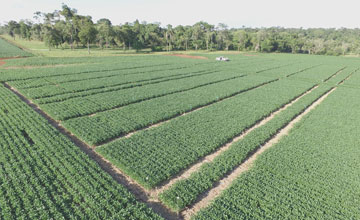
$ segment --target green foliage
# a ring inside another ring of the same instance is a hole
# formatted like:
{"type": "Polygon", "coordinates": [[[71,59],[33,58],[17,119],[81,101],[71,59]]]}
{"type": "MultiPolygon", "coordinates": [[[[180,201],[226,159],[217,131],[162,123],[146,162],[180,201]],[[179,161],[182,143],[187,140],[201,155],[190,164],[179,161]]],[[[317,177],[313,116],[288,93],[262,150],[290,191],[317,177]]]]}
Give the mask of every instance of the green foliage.
{"type": "Polygon", "coordinates": [[[170,188],[162,193],[160,196],[161,201],[173,210],[179,211],[192,204],[198,197],[202,193],[214,186],[214,183],[218,181],[244,161],[249,154],[261,146],[272,137],[283,127],[321,96],[329,90],[330,86],[321,86],[310,94],[302,98],[297,102],[283,112],[282,112],[269,122],[253,131],[243,139],[235,143],[226,151],[214,159],[213,162],[204,164],[197,172],[192,174],[188,179],[178,181],[170,188]]]}
{"type": "Polygon", "coordinates": [[[31,56],[33,55],[29,53],[12,44],[11,44],[5,40],[1,38],[0,39],[0,58],[13,57],[24,57],[31,56]]]}
{"type": "Polygon", "coordinates": [[[313,85],[309,83],[294,82],[290,80],[281,80],[260,88],[246,92],[187,115],[175,119],[159,127],[139,132],[129,138],[120,140],[101,146],[96,149],[102,155],[144,186],[150,188],[155,186],[171,177],[197,160],[215,150],[248,127],[300,94],[313,85]],[[247,106],[247,108],[242,108],[239,112],[239,106],[247,106]]]}
{"type": "Polygon", "coordinates": [[[51,126],[47,121],[6,88],[2,86],[0,90],[0,148],[1,152],[0,159],[0,219],[97,219],[101,218],[112,219],[162,219],[143,204],[136,201],[135,197],[123,187],[113,180],[111,176],[103,171],[99,166],[68,139],[51,126]]]}
{"type": "Polygon", "coordinates": [[[11,21],[5,26],[6,32],[15,39],[15,35],[25,39],[37,39],[43,41],[50,47],[69,47],[74,50],[76,44],[80,43],[84,46],[88,44],[96,45],[100,48],[113,48],[134,49],[138,51],[142,49],[150,49],[154,51],[167,51],[192,49],[197,50],[230,50],[249,51],[295,53],[304,53],[308,54],[329,55],[359,54],[360,50],[358,37],[360,33],[359,29],[333,29],[315,28],[311,29],[274,27],[268,28],[235,28],[229,29],[226,24],[220,23],[216,26],[203,21],[198,22],[191,26],[179,25],[175,27],[168,25],[161,27],[159,23],[149,23],[137,20],[114,26],[108,18],[101,18],[93,27],[91,17],[77,14],[77,10],[63,4],[61,10],[56,10],[52,13],[34,12],[37,23],[29,20],[11,21]],[[91,21],[85,24],[84,20],[91,21]]]}
{"type": "MultiPolygon", "coordinates": [[[[242,140],[236,143],[212,162],[205,165],[188,179],[178,182],[159,197],[168,206],[177,211],[192,204],[200,194],[205,192],[237,166],[255,149],[261,145],[322,94],[350,75],[352,81],[345,81],[343,90],[357,90],[359,86],[358,62],[356,58],[276,54],[245,54],[229,55],[231,62],[215,62],[216,54],[198,54],[211,59],[205,60],[186,59],[172,56],[147,56],[66,58],[33,58],[10,60],[8,65],[21,69],[1,69],[0,81],[8,83],[37,104],[48,114],[62,120],[60,123],[73,133],[90,144],[100,144],[165,120],[172,119],[160,126],[140,131],[128,138],[123,138],[95,148],[98,152],[140,184],[148,188],[153,188],[177,175],[196,162],[225,144],[259,121],[317,84],[323,84],[265,125],[255,130],[242,140]],[[188,115],[180,115],[196,109],[188,115]]],[[[134,197],[118,184],[93,161],[8,90],[3,87],[0,91],[0,146],[1,150],[0,161],[0,218],[73,218],[154,219],[159,218],[143,205],[137,202],[134,197]]],[[[264,166],[260,170],[270,172],[262,182],[261,172],[255,174],[256,178],[238,188],[234,189],[211,208],[217,211],[206,210],[198,217],[211,219],[228,218],[265,218],[286,219],[287,215],[277,215],[288,208],[285,204],[291,204],[292,209],[305,213],[302,206],[296,203],[299,194],[290,187],[282,194],[276,192],[264,198],[264,193],[274,192],[267,180],[283,189],[282,169],[273,179],[270,168],[264,166]],[[270,212],[272,201],[281,208],[279,212],[270,212]],[[222,204],[244,211],[244,215],[229,208],[223,208],[222,204]],[[260,212],[258,206],[253,204],[260,204],[267,209],[260,212]],[[296,196],[288,199],[289,192],[296,196]],[[278,200],[270,200],[276,197],[283,198],[278,200]]],[[[216,38],[210,34],[216,29],[201,22],[199,28],[211,37],[201,43],[210,47],[216,38]]],[[[342,206],[338,203],[333,206],[349,217],[355,200],[348,199],[352,203],[342,206]]],[[[301,204],[318,205],[318,201],[309,202],[320,190],[304,192],[307,196],[301,204]]],[[[298,46],[282,42],[275,46],[284,50],[297,50],[298,46]]],[[[138,32],[133,32],[143,36],[146,25],[138,23],[138,32]]],[[[341,100],[343,106],[348,101],[356,103],[356,92],[350,92],[355,98],[341,100]]],[[[249,41],[246,32],[240,32],[244,44],[249,41]]],[[[265,40],[266,33],[257,34],[257,40],[265,40]]],[[[175,48],[175,42],[169,38],[168,48],[175,48]]],[[[74,24],[83,21],[81,17],[73,17],[74,24]]],[[[306,214],[320,219],[322,213],[310,215],[310,211],[306,214]]],[[[302,171],[297,172],[299,177],[291,180],[301,181],[302,171]]],[[[284,34],[284,38],[295,39],[293,35],[284,34]]],[[[357,118],[346,109],[348,117],[357,118]]],[[[224,37],[227,33],[226,26],[222,26],[224,37]]],[[[173,27],[171,35],[178,35],[173,27]]],[[[225,37],[222,46],[227,47],[225,37]]],[[[352,109],[358,106],[349,104],[352,109]]],[[[319,207],[328,213],[327,208],[319,207]]],[[[338,97],[347,97],[341,93],[338,97]]],[[[330,129],[324,125],[322,129],[330,129]]],[[[332,112],[325,113],[331,116],[332,112]]]]}
{"type": "MultiPolygon", "coordinates": [[[[360,165],[359,156],[359,141],[357,135],[359,131],[360,105],[358,97],[358,89],[348,88],[341,86],[329,96],[314,110],[295,126],[288,136],[284,137],[280,142],[265,152],[257,160],[254,167],[249,171],[240,176],[229,188],[208,207],[200,211],[193,219],[324,219],[360,219],[360,214],[358,197],[360,193],[358,169],[360,165]]],[[[350,84],[358,82],[358,72],[355,80],[349,79],[350,84]]]]}

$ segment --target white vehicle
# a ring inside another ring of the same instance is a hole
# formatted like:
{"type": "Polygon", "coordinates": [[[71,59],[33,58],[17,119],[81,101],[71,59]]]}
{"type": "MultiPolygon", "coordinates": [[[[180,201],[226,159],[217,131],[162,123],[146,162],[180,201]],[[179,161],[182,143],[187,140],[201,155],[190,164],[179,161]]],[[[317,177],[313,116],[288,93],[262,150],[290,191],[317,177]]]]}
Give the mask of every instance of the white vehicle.
{"type": "Polygon", "coordinates": [[[230,59],[226,57],[220,56],[221,57],[217,57],[216,60],[219,61],[230,61],[230,59]]]}

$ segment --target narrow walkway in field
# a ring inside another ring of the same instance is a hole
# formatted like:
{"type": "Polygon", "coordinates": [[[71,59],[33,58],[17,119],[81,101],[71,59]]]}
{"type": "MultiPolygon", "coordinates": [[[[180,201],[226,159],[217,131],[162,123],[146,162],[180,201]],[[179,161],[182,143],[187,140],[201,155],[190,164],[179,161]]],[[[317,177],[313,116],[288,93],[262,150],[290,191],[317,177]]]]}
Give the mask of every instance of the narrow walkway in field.
{"type": "Polygon", "coordinates": [[[211,162],[219,155],[223,152],[227,150],[231,147],[231,145],[247,136],[250,133],[257,128],[262,126],[264,125],[271,120],[277,115],[292,105],[300,99],[311,92],[319,86],[317,85],[316,85],[293,100],[268,116],[264,118],[251,127],[245,130],[239,135],[235,137],[229,142],[221,147],[216,151],[206,156],[176,177],[172,179],[160,187],[156,189],[152,192],[153,196],[157,198],[159,194],[168,189],[174,184],[178,181],[182,180],[183,179],[189,178],[191,174],[198,171],[202,165],[206,163],[211,162]]]}
{"type": "Polygon", "coordinates": [[[251,168],[255,161],[258,156],[271,147],[280,141],[281,138],[289,134],[289,132],[294,126],[298,122],[307,114],[314,109],[324,101],[330,94],[336,90],[336,87],[335,87],[321,97],[310,106],[302,113],[294,119],[286,126],[277,133],[274,137],[261,147],[251,156],[248,159],[235,169],[229,175],[218,182],[214,188],[213,188],[204,195],[200,201],[195,204],[189,209],[184,210],[182,213],[185,219],[190,219],[192,215],[193,215],[201,209],[206,207],[217,197],[225,190],[230,187],[233,181],[243,173],[247,171],[251,168]]]}
{"type": "Polygon", "coordinates": [[[43,117],[55,128],[62,134],[68,138],[85,153],[92,159],[97,162],[100,167],[111,176],[117,182],[122,185],[136,197],[140,201],[145,203],[148,207],[152,208],[155,212],[161,216],[166,219],[172,219],[176,220],[181,218],[178,213],[174,213],[168,209],[157,200],[151,198],[149,191],[144,188],[138,184],[133,180],[100,155],[95,152],[90,146],[83,142],[62,126],[43,111],[35,104],[29,100],[14,88],[10,86],[6,83],[3,83],[5,87],[12,91],[15,94],[23,101],[31,107],[35,111],[43,117]]]}

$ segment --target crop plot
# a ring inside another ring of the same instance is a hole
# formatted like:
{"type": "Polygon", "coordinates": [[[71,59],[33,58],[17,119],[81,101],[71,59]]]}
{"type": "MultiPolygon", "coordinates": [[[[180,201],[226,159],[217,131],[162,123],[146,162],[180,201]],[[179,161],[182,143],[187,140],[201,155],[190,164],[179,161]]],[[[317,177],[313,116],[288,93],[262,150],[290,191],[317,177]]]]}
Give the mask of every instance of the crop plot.
{"type": "Polygon", "coordinates": [[[5,40],[1,38],[0,39],[0,58],[20,57],[24,57],[33,56],[30,53],[23,50],[16,46],[9,43],[5,40]]]}
{"type": "Polygon", "coordinates": [[[44,68],[1,69],[0,110],[1,149],[4,153],[0,158],[0,218],[73,218],[181,219],[258,218],[286,218],[290,215],[317,218],[321,217],[350,219],[359,218],[358,204],[355,198],[360,195],[354,168],[358,162],[359,153],[356,149],[356,124],[358,101],[355,94],[360,89],[359,66],[356,60],[337,57],[272,54],[262,54],[258,56],[230,55],[231,61],[226,63],[215,62],[213,55],[205,54],[210,59],[186,59],[176,56],[151,56],[117,57],[63,60],[64,66],[50,67],[61,64],[60,60],[33,58],[29,61],[10,61],[15,66],[38,65],[44,68]],[[287,135],[278,136],[285,127],[294,126],[287,135]],[[346,119],[349,129],[340,120],[347,115],[355,120],[346,119]],[[333,185],[323,184],[328,174],[333,185]],[[340,168],[340,163],[345,159],[350,161],[340,168]],[[349,183],[352,189],[345,189],[345,183],[349,183]],[[276,136],[278,143],[269,144],[276,136]],[[342,172],[337,177],[331,170],[342,172]],[[330,199],[332,192],[339,200],[330,199]],[[339,154],[343,147],[346,151],[344,155],[339,154]],[[335,137],[327,137],[327,130],[335,137]],[[44,207],[37,212],[35,207],[44,207]],[[291,212],[282,211],[291,207],[291,212]],[[342,210],[340,215],[333,210],[342,210]],[[322,215],[314,209],[327,214],[322,215]],[[311,179],[305,182],[302,178],[311,179]]]}

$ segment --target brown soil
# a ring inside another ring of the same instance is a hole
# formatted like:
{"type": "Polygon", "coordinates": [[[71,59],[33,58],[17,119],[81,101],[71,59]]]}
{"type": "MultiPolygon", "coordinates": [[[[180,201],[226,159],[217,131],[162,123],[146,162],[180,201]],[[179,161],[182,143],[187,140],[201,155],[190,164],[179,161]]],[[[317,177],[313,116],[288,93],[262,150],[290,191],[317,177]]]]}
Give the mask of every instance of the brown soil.
{"type": "Polygon", "coordinates": [[[233,181],[243,173],[249,170],[254,163],[257,157],[265,151],[277,143],[278,143],[281,138],[289,134],[290,131],[294,126],[297,123],[307,114],[323,102],[326,97],[336,90],[336,88],[334,88],[328,92],[310,106],[302,113],[293,120],[285,127],[277,133],[277,135],[260,148],[250,157],[243,163],[238,167],[229,175],[225,178],[219,181],[216,187],[212,188],[209,192],[207,192],[205,196],[191,208],[183,211],[184,219],[190,219],[190,217],[203,208],[207,207],[209,204],[225,190],[230,187],[233,181]]]}
{"type": "Polygon", "coordinates": [[[201,56],[197,56],[182,54],[171,54],[167,56],[175,56],[184,58],[199,59],[209,59],[206,57],[201,56]]]}

